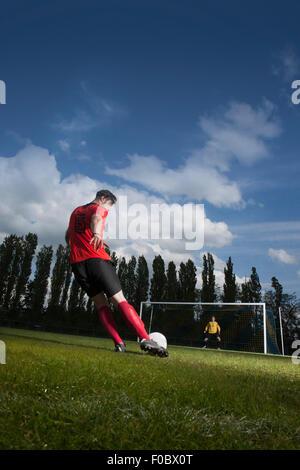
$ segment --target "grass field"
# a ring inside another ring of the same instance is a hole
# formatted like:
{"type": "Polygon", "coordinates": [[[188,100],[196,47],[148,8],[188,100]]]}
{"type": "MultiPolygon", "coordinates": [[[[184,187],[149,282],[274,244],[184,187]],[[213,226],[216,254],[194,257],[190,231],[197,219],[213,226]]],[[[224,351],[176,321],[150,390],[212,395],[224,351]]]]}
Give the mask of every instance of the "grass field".
{"type": "Polygon", "coordinates": [[[153,449],[157,450],[176,449],[300,449],[300,410],[299,401],[300,379],[300,366],[293,364],[290,358],[275,357],[176,347],[169,347],[169,358],[162,359],[142,353],[136,343],[127,343],[128,354],[114,354],[111,340],[0,328],[0,337],[6,344],[7,352],[6,365],[0,365],[0,449],[153,449]]]}

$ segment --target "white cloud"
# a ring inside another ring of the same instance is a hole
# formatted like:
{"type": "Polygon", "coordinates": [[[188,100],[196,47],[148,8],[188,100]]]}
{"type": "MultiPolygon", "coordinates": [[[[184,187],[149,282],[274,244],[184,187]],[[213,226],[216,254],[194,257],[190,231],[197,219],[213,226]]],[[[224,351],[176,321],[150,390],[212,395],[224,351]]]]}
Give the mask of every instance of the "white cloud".
{"type": "Polygon", "coordinates": [[[185,196],[198,201],[205,199],[209,202],[217,206],[230,206],[241,202],[241,194],[236,183],[230,182],[227,177],[221,174],[214,168],[205,166],[201,167],[196,159],[189,159],[183,167],[175,170],[167,168],[166,164],[154,156],[145,156],[134,154],[129,156],[130,165],[124,169],[106,168],[106,172],[111,175],[119,176],[130,182],[139,183],[151,190],[167,196],[185,196]]]}
{"type": "Polygon", "coordinates": [[[224,113],[222,119],[203,117],[199,118],[199,126],[206,135],[207,141],[201,149],[194,149],[178,168],[169,168],[167,163],[159,159],[154,155],[147,156],[136,154],[127,155],[129,162],[129,166],[119,169],[106,166],[106,172],[111,175],[116,175],[130,182],[142,184],[144,187],[168,197],[185,197],[199,201],[205,200],[218,207],[243,207],[247,204],[243,200],[238,183],[229,179],[225,173],[229,171],[233,162],[237,161],[244,165],[250,165],[270,155],[265,140],[277,137],[280,133],[280,127],[274,115],[274,105],[265,99],[262,106],[255,110],[249,104],[232,102],[224,113]]]}
{"type": "Polygon", "coordinates": [[[207,218],[205,220],[205,246],[221,247],[225,245],[231,244],[235,236],[230,231],[227,224],[223,222],[213,222],[207,218]]]}
{"type": "Polygon", "coordinates": [[[230,161],[234,158],[243,164],[249,165],[267,156],[269,152],[264,139],[276,138],[280,133],[280,125],[274,116],[275,106],[269,101],[264,98],[262,106],[255,109],[246,103],[231,102],[221,119],[201,117],[199,120],[199,125],[202,130],[209,138],[204,150],[204,160],[209,164],[214,164],[222,170],[228,170],[230,161]]]}
{"type": "Polygon", "coordinates": [[[117,103],[108,100],[98,96],[88,88],[86,84],[82,82],[81,84],[82,100],[81,104],[73,113],[71,117],[67,118],[59,118],[53,125],[60,130],[67,133],[80,132],[86,132],[96,128],[108,125],[113,119],[122,117],[127,115],[129,111],[117,103]]]}
{"type": "Polygon", "coordinates": [[[48,150],[33,145],[29,145],[10,158],[0,158],[0,171],[3,195],[0,202],[1,233],[25,233],[32,231],[37,233],[43,242],[53,243],[62,242],[65,228],[67,224],[70,211],[84,200],[89,200],[98,187],[96,181],[82,175],[72,175],[63,180],[57,168],[54,155],[49,154],[48,150]]]}
{"type": "MultiPolygon", "coordinates": [[[[80,174],[70,176],[63,178],[57,168],[55,156],[50,154],[47,149],[30,144],[17,153],[14,157],[6,158],[0,158],[0,175],[2,183],[2,197],[0,203],[0,230],[1,238],[10,233],[24,234],[30,231],[38,233],[40,245],[44,243],[56,245],[64,242],[64,233],[68,223],[70,214],[75,207],[91,200],[95,195],[96,191],[103,187],[109,189],[119,197],[126,194],[128,198],[128,205],[135,203],[144,204],[148,209],[151,203],[166,203],[163,199],[146,191],[138,190],[128,185],[117,187],[108,184],[104,181],[99,181],[80,174]]],[[[204,252],[185,251],[183,240],[134,240],[108,240],[112,250],[116,250],[119,256],[125,256],[127,259],[133,255],[138,256],[143,254],[147,260],[151,273],[153,257],[161,253],[167,266],[170,261],[174,261],[178,270],[181,262],[185,262],[191,257],[198,268],[197,276],[198,282],[197,286],[201,287],[201,273],[202,267],[198,266],[200,254],[201,259],[204,252]]],[[[205,247],[219,247],[230,244],[233,240],[233,236],[225,222],[214,222],[205,217],[205,247]]],[[[225,262],[214,254],[216,283],[222,287],[224,280],[224,270],[225,262]]],[[[125,223],[125,214],[120,215],[120,224],[125,223]]],[[[244,281],[237,276],[237,282],[244,281]]]]}
{"type": "MultiPolygon", "coordinates": [[[[55,245],[64,241],[64,233],[69,221],[69,217],[73,209],[79,205],[92,200],[98,190],[104,187],[110,190],[118,196],[126,195],[128,199],[128,205],[135,203],[141,203],[148,209],[152,203],[160,204],[166,202],[163,198],[153,195],[146,191],[138,190],[126,184],[117,187],[81,174],[72,174],[67,177],[63,178],[57,168],[55,156],[49,153],[47,149],[30,144],[18,152],[15,156],[7,158],[0,157],[0,175],[2,183],[2,196],[0,202],[0,218],[1,222],[0,231],[2,235],[13,233],[23,234],[31,231],[38,234],[40,243],[50,243],[55,245]]],[[[111,247],[120,253],[129,254],[147,253],[150,259],[159,252],[163,253],[166,259],[180,261],[197,256],[197,252],[187,252],[184,248],[185,240],[114,240],[110,242],[111,247]]],[[[206,217],[205,222],[205,246],[217,247],[231,244],[233,236],[225,222],[214,222],[206,217]]],[[[120,215],[120,224],[125,223],[125,214],[120,215]]]]}
{"type": "Polygon", "coordinates": [[[269,256],[274,260],[280,261],[281,262],[285,264],[293,264],[297,262],[295,256],[288,254],[284,249],[280,249],[276,250],[277,249],[270,248],[268,251],[269,256]]]}
{"type": "Polygon", "coordinates": [[[59,146],[62,151],[67,152],[70,150],[70,145],[68,141],[66,140],[59,140],[58,143],[59,146]]]}
{"type": "Polygon", "coordinates": [[[275,222],[271,222],[253,223],[241,225],[232,225],[231,228],[236,234],[241,234],[245,233],[247,235],[253,233],[256,235],[256,240],[263,241],[269,241],[296,240],[300,240],[300,221],[279,221],[275,222]]]}
{"type": "Polygon", "coordinates": [[[67,119],[63,118],[53,125],[55,127],[64,132],[85,132],[89,131],[94,128],[98,127],[100,124],[90,113],[83,110],[76,110],[71,118],[67,119]]]}
{"type": "Polygon", "coordinates": [[[297,273],[298,277],[300,277],[300,270],[298,270],[297,273]]]}

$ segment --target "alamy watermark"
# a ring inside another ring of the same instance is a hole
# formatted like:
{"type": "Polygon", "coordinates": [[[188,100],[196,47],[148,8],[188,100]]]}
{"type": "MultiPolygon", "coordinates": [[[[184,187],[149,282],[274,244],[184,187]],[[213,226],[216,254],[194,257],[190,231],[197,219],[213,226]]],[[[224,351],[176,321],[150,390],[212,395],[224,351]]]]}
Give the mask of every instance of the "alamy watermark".
{"type": "Polygon", "coordinates": [[[5,341],[0,340],[0,364],[6,364],[6,346],[4,342],[5,341]]]}
{"type": "Polygon", "coordinates": [[[127,195],[119,196],[117,205],[111,209],[104,233],[109,239],[118,240],[125,240],[129,239],[134,240],[185,240],[185,250],[199,250],[203,248],[204,242],[204,222],[205,218],[204,205],[202,204],[187,203],[182,205],[178,204],[154,203],[147,205],[140,203],[128,204],[127,195]]]}
{"type": "Polygon", "coordinates": [[[0,104],[6,104],[6,83],[2,80],[0,80],[0,104]]]}
{"type": "Polygon", "coordinates": [[[292,362],[295,364],[300,364],[300,339],[298,340],[293,341],[292,345],[292,349],[296,349],[297,350],[293,352],[292,357],[292,362]]]}
{"type": "Polygon", "coordinates": [[[293,104],[298,105],[300,102],[300,80],[294,80],[292,83],[291,88],[296,90],[292,93],[291,97],[291,100],[293,104]]]}

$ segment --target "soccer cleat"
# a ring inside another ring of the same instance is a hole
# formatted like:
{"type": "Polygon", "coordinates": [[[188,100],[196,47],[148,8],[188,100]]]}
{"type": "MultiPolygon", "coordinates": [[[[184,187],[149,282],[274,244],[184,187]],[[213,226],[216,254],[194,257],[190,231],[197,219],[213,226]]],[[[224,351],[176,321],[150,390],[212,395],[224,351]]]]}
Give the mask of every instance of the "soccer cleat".
{"type": "Polygon", "coordinates": [[[142,339],[140,346],[142,350],[149,353],[150,355],[162,357],[168,357],[168,351],[156,342],[152,340],[148,340],[144,339],[143,341],[142,339]]]}
{"type": "Polygon", "coordinates": [[[202,349],[206,349],[207,347],[205,344],[202,348],[202,349]]]}
{"type": "Polygon", "coordinates": [[[114,351],[117,352],[125,353],[126,352],[126,348],[124,343],[119,343],[115,345],[115,347],[114,351]]]}

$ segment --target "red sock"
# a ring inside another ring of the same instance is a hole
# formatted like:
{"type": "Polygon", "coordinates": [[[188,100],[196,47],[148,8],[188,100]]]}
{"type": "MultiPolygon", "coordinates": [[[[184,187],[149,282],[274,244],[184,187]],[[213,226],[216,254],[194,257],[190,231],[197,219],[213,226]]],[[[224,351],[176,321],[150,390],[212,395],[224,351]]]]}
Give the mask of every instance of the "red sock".
{"type": "Polygon", "coordinates": [[[139,316],[133,306],[128,303],[127,301],[124,301],[120,303],[119,302],[118,309],[122,317],[126,324],[132,328],[140,339],[150,339],[145,329],[144,324],[139,316]]]}
{"type": "Polygon", "coordinates": [[[118,334],[116,324],[111,312],[108,306],[102,306],[98,311],[98,313],[99,319],[103,326],[115,343],[115,344],[122,343],[123,343],[123,341],[118,334]]]}

